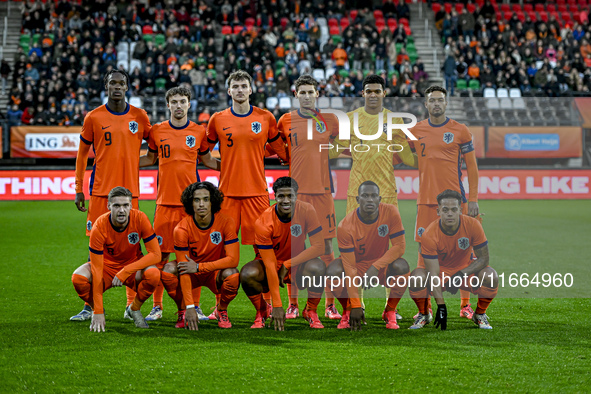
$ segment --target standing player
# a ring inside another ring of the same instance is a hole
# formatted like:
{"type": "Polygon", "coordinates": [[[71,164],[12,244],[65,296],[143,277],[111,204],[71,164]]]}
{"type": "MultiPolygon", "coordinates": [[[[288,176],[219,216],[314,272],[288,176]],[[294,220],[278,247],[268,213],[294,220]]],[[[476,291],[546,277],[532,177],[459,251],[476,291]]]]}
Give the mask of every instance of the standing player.
{"type": "Polygon", "coordinates": [[[196,289],[206,285],[220,299],[215,311],[219,328],[232,328],[227,313],[228,304],[236,297],[239,286],[239,273],[236,268],[239,262],[239,245],[233,220],[220,212],[224,196],[211,182],[198,182],[190,185],[183,191],[181,198],[187,216],[181,220],[174,230],[174,242],[178,263],[173,261],[166,264],[163,273],[170,275],[172,280],[163,282],[167,291],[177,304],[179,311],[179,317],[176,328],[186,327],[191,330],[197,330],[198,317],[194,299],[196,289]],[[186,306],[186,311],[180,308],[183,301],[186,306]],[[180,287],[179,282],[176,274],[180,274],[180,287]]]}
{"type": "Polygon", "coordinates": [[[90,330],[97,332],[105,331],[105,319],[103,305],[103,293],[110,288],[125,285],[137,292],[132,303],[125,309],[138,328],[149,328],[140,311],[142,305],[152,294],[160,279],[160,273],[156,266],[161,257],[158,241],[148,218],[145,213],[132,208],[132,192],[122,187],[115,187],[108,194],[108,212],[97,218],[91,231],[89,247],[90,253],[90,262],[82,265],[72,274],[72,281],[79,296],[94,309],[90,330]],[[142,238],[148,254],[143,257],[140,242],[142,238]]]}
{"type": "MultiPolygon", "coordinates": [[[[333,262],[327,269],[327,277],[330,282],[332,278],[354,277],[367,275],[369,283],[376,276],[383,286],[390,288],[388,301],[382,316],[388,329],[398,329],[396,309],[399,302],[406,289],[410,269],[408,263],[402,257],[405,250],[404,230],[398,208],[393,205],[381,203],[380,189],[377,184],[371,181],[365,181],[359,186],[357,200],[359,208],[349,214],[339,223],[337,236],[341,257],[333,262]]],[[[336,328],[343,329],[359,330],[364,314],[356,286],[344,279],[346,289],[335,290],[344,309],[343,317],[336,328]]]]}
{"type": "Polygon", "coordinates": [[[430,317],[427,313],[427,297],[434,296],[438,306],[435,318],[436,329],[440,324],[443,331],[447,328],[447,311],[442,292],[447,291],[455,295],[459,288],[470,292],[479,296],[477,308],[471,319],[482,329],[492,329],[488,321],[486,310],[498,292],[498,277],[496,271],[488,266],[489,262],[488,243],[480,222],[475,218],[461,214],[463,197],[458,191],[448,189],[437,196],[438,206],[437,211],[440,218],[429,225],[421,237],[421,250],[425,268],[416,268],[411,275],[417,281],[411,281],[411,294],[420,311],[410,329],[420,329],[430,322],[430,317]],[[436,277],[442,278],[443,287],[439,281],[432,281],[436,277]],[[477,256],[476,261],[471,258],[473,252],[477,256]]]}
{"type": "MultiPolygon", "coordinates": [[[[132,191],[132,207],[138,209],[139,185],[139,156],[142,140],[147,139],[151,126],[146,112],[129,104],[125,100],[125,93],[128,89],[129,77],[125,71],[117,69],[109,71],[104,77],[104,83],[108,98],[107,103],[88,113],[85,118],[80,137],[81,141],[76,160],[76,177],[75,184],[76,192],[75,203],[79,211],[87,212],[86,235],[90,235],[91,230],[97,218],[108,211],[107,196],[110,190],[117,186],[123,186],[132,191]],[[95,157],[89,188],[90,198],[87,210],[85,206],[85,195],[83,191],[84,174],[86,169],[89,151],[92,144],[95,157]]],[[[91,316],[91,308],[86,304],[84,309],[69,320],[80,321],[89,320],[91,316]]],[[[128,287],[127,298],[127,304],[131,304],[135,295],[128,287]]]]}
{"type": "MultiPolygon", "coordinates": [[[[460,193],[464,203],[464,213],[476,218],[479,214],[478,197],[478,171],[475,153],[471,134],[466,126],[449,118],[445,114],[447,103],[447,90],[438,86],[432,86],[425,90],[425,106],[429,113],[429,118],[420,122],[409,131],[419,140],[413,142],[418,157],[419,179],[419,190],[417,202],[417,215],[415,229],[415,241],[419,243],[418,268],[425,268],[421,250],[421,237],[426,228],[437,219],[437,196],[442,190],[451,189],[460,193]],[[467,201],[462,181],[462,174],[461,170],[462,158],[466,163],[469,186],[469,196],[467,201]]],[[[460,316],[471,319],[474,312],[471,307],[469,293],[461,290],[461,307],[460,316]]]]}
{"type": "MultiPolygon", "coordinates": [[[[317,89],[318,84],[316,80],[309,75],[303,75],[295,81],[295,95],[300,104],[300,109],[283,115],[278,122],[278,128],[283,138],[287,142],[290,162],[290,176],[299,184],[298,200],[310,203],[314,208],[318,216],[319,222],[323,223],[324,253],[321,258],[327,266],[335,259],[332,247],[332,239],[336,237],[336,226],[334,202],[332,194],[332,183],[328,150],[320,148],[332,143],[338,134],[338,120],[333,114],[321,114],[315,107],[319,93],[317,89]],[[312,140],[308,136],[308,121],[312,121],[312,140]]],[[[286,314],[287,319],[296,318],[299,314],[297,288],[288,283],[288,289],[290,304],[286,314]]],[[[325,308],[325,316],[331,319],[340,319],[341,317],[334,305],[334,298],[326,288],[327,292],[325,308]]]]}
{"type": "MultiPolygon", "coordinates": [[[[151,166],[158,160],[159,164],[158,181],[158,191],[154,221],[154,229],[161,244],[162,260],[158,265],[161,270],[168,261],[170,253],[174,252],[174,228],[186,215],[180,197],[183,191],[187,186],[200,181],[197,165],[199,159],[208,167],[219,171],[220,162],[211,156],[206,137],[206,131],[204,127],[188,120],[188,111],[190,107],[191,90],[181,87],[176,87],[169,90],[166,94],[166,102],[171,115],[168,121],[154,125],[149,135],[149,152],[140,158],[140,167],[151,166]]],[[[162,303],[163,287],[161,282],[154,294],[154,307],[146,319],[147,321],[161,319],[163,310],[162,303]]],[[[195,309],[201,320],[207,319],[199,307],[199,296],[195,301],[197,305],[195,309]]],[[[162,282],[174,280],[171,275],[166,272],[162,272],[162,282]]]]}
{"type": "MultiPolygon", "coordinates": [[[[375,182],[380,189],[383,203],[398,206],[396,181],[393,167],[393,163],[398,163],[400,158],[404,164],[416,168],[418,164],[416,154],[413,154],[404,134],[401,130],[393,129],[391,142],[387,137],[387,113],[392,112],[383,106],[383,100],[386,95],[384,78],[374,74],[366,77],[362,84],[363,88],[362,93],[365,102],[363,106],[347,114],[350,122],[350,140],[335,139],[335,143],[343,148],[350,148],[353,162],[349,177],[349,184],[347,194],[347,214],[351,213],[358,207],[357,196],[359,186],[367,180],[375,182]],[[381,116],[383,121],[383,131],[377,140],[365,140],[358,138],[354,131],[355,124],[354,119],[356,115],[358,119],[358,129],[360,134],[373,135],[378,131],[381,116]],[[368,151],[363,148],[354,149],[364,144],[371,145],[382,145],[381,150],[374,146],[368,151]],[[388,149],[384,147],[396,144],[395,149],[388,149]],[[400,152],[395,153],[394,150],[398,150],[402,147],[400,152]]],[[[343,150],[335,146],[336,149],[331,149],[331,158],[337,157],[343,150]]],[[[399,124],[404,124],[402,118],[393,118],[392,122],[399,124]]],[[[398,315],[398,320],[402,317],[398,315]]]]}
{"type": "Polygon", "coordinates": [[[263,328],[265,320],[269,315],[269,309],[261,294],[266,291],[271,293],[273,305],[271,315],[275,330],[283,331],[286,315],[282,305],[279,289],[286,282],[308,290],[308,302],[302,316],[310,323],[310,328],[324,328],[318,317],[317,307],[323,292],[322,281],[327,266],[318,258],[323,252],[322,231],[314,208],[308,203],[298,200],[298,183],[290,177],[280,177],[274,182],[273,187],[277,203],[266,210],[255,223],[256,241],[262,260],[255,260],[248,263],[242,268],[240,275],[242,286],[257,311],[255,321],[251,328],[263,328]],[[305,247],[306,236],[310,237],[310,248],[305,247]],[[303,278],[310,278],[311,282],[307,286],[303,278]],[[316,282],[320,287],[313,287],[316,282]]]}

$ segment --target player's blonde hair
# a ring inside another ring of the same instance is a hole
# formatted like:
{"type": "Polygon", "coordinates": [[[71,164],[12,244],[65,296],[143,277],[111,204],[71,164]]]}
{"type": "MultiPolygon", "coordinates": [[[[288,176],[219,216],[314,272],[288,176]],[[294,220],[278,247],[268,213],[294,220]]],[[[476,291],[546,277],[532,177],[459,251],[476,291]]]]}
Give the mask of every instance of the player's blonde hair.
{"type": "Polygon", "coordinates": [[[121,186],[117,186],[117,187],[112,188],[108,195],[108,202],[112,202],[112,199],[116,197],[128,197],[131,201],[132,197],[132,192],[126,188],[121,186]]]}
{"type": "Polygon", "coordinates": [[[242,70],[239,70],[232,72],[229,76],[227,81],[228,85],[229,88],[233,80],[239,81],[242,80],[247,80],[249,83],[249,85],[252,85],[252,78],[246,71],[242,70]]]}

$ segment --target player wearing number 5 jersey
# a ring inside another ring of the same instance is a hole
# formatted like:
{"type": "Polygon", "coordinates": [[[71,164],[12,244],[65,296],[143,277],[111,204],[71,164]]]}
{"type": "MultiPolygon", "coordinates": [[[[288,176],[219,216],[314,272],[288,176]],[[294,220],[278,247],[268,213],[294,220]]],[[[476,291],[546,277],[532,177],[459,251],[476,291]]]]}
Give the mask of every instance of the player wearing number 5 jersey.
{"type": "Polygon", "coordinates": [[[278,132],[275,118],[269,111],[250,105],[249,97],[252,92],[252,77],[240,69],[228,77],[228,93],[232,98],[232,107],[212,115],[207,127],[207,136],[211,149],[218,141],[221,159],[220,180],[219,187],[225,197],[221,212],[234,219],[237,231],[242,228],[241,237],[243,245],[254,245],[254,223],[263,211],[269,207],[269,193],[264,171],[265,146],[267,141],[282,160],[287,161],[285,148],[278,132]]]}
{"type": "MultiPolygon", "coordinates": [[[[76,192],[75,203],[79,211],[87,212],[86,233],[88,237],[97,218],[108,211],[107,202],[107,196],[110,190],[117,186],[123,186],[132,192],[132,207],[138,209],[139,185],[139,157],[142,140],[147,139],[151,127],[149,119],[145,111],[130,105],[125,100],[125,92],[127,91],[129,78],[126,72],[122,70],[112,70],[105,75],[104,82],[108,98],[107,103],[88,113],[85,118],[80,137],[80,141],[76,163],[75,188],[76,192]],[[90,199],[87,210],[85,206],[85,195],[83,189],[84,174],[86,169],[89,151],[92,144],[95,157],[89,188],[90,199]]],[[[81,312],[70,319],[76,321],[83,321],[91,318],[91,310],[87,303],[81,312]]],[[[133,300],[135,295],[130,289],[127,294],[127,300],[128,306],[133,300]]]]}

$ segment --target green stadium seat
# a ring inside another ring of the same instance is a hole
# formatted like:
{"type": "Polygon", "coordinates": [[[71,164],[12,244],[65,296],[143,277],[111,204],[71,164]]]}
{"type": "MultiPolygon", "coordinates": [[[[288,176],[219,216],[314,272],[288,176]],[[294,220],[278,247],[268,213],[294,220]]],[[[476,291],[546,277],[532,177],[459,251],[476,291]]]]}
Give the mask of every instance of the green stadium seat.
{"type": "Polygon", "coordinates": [[[345,70],[346,69],[341,69],[338,73],[341,77],[345,78],[349,76],[349,71],[345,70]]]}
{"type": "Polygon", "coordinates": [[[472,80],[469,81],[469,89],[474,90],[479,90],[480,88],[480,82],[477,80],[472,79],[472,80]]]}
{"type": "Polygon", "coordinates": [[[29,48],[30,50],[31,40],[31,36],[27,34],[22,34],[20,37],[19,44],[22,48],[24,52],[28,54],[29,48]]]}
{"type": "Polygon", "coordinates": [[[414,42],[414,37],[411,35],[410,34],[407,38],[407,45],[409,44],[413,44],[414,46],[415,40],[414,42]]]}
{"type": "Polygon", "coordinates": [[[285,62],[281,60],[277,60],[275,63],[275,67],[276,69],[280,69],[284,67],[285,67],[285,62]]]}
{"type": "Polygon", "coordinates": [[[465,80],[463,79],[458,79],[456,83],[456,89],[461,90],[467,89],[467,84],[465,80]]]}
{"type": "Polygon", "coordinates": [[[143,36],[143,40],[146,42],[153,42],[154,40],[154,39],[153,35],[149,34],[144,34],[143,36]]]}
{"type": "Polygon", "coordinates": [[[397,70],[393,70],[388,72],[388,78],[391,79],[393,75],[397,75],[395,76],[399,77],[399,72],[397,70]]]}
{"type": "Polygon", "coordinates": [[[48,33],[47,36],[52,40],[50,41],[55,42],[55,35],[52,33],[48,33]]]}
{"type": "Polygon", "coordinates": [[[36,44],[41,44],[41,39],[42,35],[38,33],[32,36],[32,40],[31,45],[36,44]]]}
{"type": "Polygon", "coordinates": [[[414,43],[407,43],[406,49],[408,53],[413,52],[415,52],[416,53],[417,51],[415,46],[414,43]]]}
{"type": "Polygon", "coordinates": [[[403,44],[401,43],[397,43],[395,44],[396,52],[399,53],[400,53],[401,49],[403,48],[403,44]]]}
{"type": "Polygon", "coordinates": [[[166,91],[166,79],[164,78],[157,78],[155,81],[155,86],[157,91],[161,92],[166,91]]]}
{"type": "Polygon", "coordinates": [[[342,42],[342,37],[339,35],[333,35],[332,38],[335,44],[335,45],[341,42],[342,42]]]}
{"type": "Polygon", "coordinates": [[[217,77],[217,71],[214,69],[208,69],[206,72],[207,77],[210,78],[216,79],[217,77]]]}
{"type": "Polygon", "coordinates": [[[155,37],[155,45],[158,46],[159,46],[165,43],[166,41],[166,37],[162,34],[157,34],[155,37]]]}
{"type": "Polygon", "coordinates": [[[410,63],[413,64],[414,64],[419,56],[417,56],[419,55],[415,52],[408,54],[410,63]]]}

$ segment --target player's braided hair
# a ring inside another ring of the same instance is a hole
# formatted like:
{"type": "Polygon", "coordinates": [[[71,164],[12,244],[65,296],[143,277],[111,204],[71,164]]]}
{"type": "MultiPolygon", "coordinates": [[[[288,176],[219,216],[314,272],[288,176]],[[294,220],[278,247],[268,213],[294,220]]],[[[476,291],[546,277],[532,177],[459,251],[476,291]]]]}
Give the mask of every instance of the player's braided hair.
{"type": "Polygon", "coordinates": [[[461,207],[462,201],[462,197],[460,193],[456,191],[449,189],[448,189],[440,193],[437,197],[437,201],[439,205],[443,199],[458,199],[458,203],[461,207]]]}
{"type": "Polygon", "coordinates": [[[296,93],[297,93],[300,86],[307,85],[312,85],[316,91],[317,89],[318,83],[311,75],[307,74],[303,75],[301,75],[295,82],[295,89],[296,93]]]}
{"type": "Polygon", "coordinates": [[[363,186],[375,186],[378,190],[378,195],[380,190],[380,189],[378,185],[374,182],[370,180],[366,180],[368,181],[364,181],[358,188],[358,196],[360,193],[360,191],[363,186]]]}
{"type": "Polygon", "coordinates": [[[385,90],[385,82],[384,80],[381,76],[374,74],[370,75],[369,75],[363,80],[362,84],[362,88],[365,89],[365,86],[369,84],[379,84],[382,86],[382,90],[385,90]]]}
{"type": "Polygon", "coordinates": [[[221,210],[221,205],[224,199],[224,195],[216,186],[209,182],[205,181],[203,182],[197,182],[190,185],[184,190],[181,196],[181,201],[184,207],[185,212],[189,215],[194,216],[195,212],[193,208],[193,195],[196,190],[200,189],[204,189],[208,190],[210,194],[211,210],[212,214],[215,214],[221,210]]]}
{"type": "Polygon", "coordinates": [[[127,197],[131,200],[132,199],[132,195],[131,191],[126,188],[121,186],[117,186],[112,189],[111,190],[108,195],[108,201],[111,202],[113,198],[118,197],[127,197]]]}
{"type": "Polygon", "coordinates": [[[122,74],[124,76],[126,85],[127,87],[129,84],[129,76],[125,70],[121,69],[111,69],[111,70],[107,72],[104,76],[103,82],[105,87],[108,85],[109,80],[113,74],[118,73],[122,74]]]}
{"type": "Polygon", "coordinates": [[[190,101],[192,96],[192,94],[191,90],[185,87],[179,86],[180,87],[176,87],[169,89],[166,93],[165,98],[168,105],[170,98],[171,97],[175,95],[179,95],[187,97],[188,101],[190,101]]]}
{"type": "Polygon", "coordinates": [[[426,98],[428,94],[438,91],[441,92],[447,97],[447,90],[444,88],[440,86],[436,85],[432,85],[425,90],[424,95],[426,98]]]}
{"type": "Polygon", "coordinates": [[[299,187],[295,179],[285,176],[279,178],[274,182],[273,186],[273,190],[275,194],[277,193],[280,188],[292,188],[296,194],[298,191],[299,187]]]}

